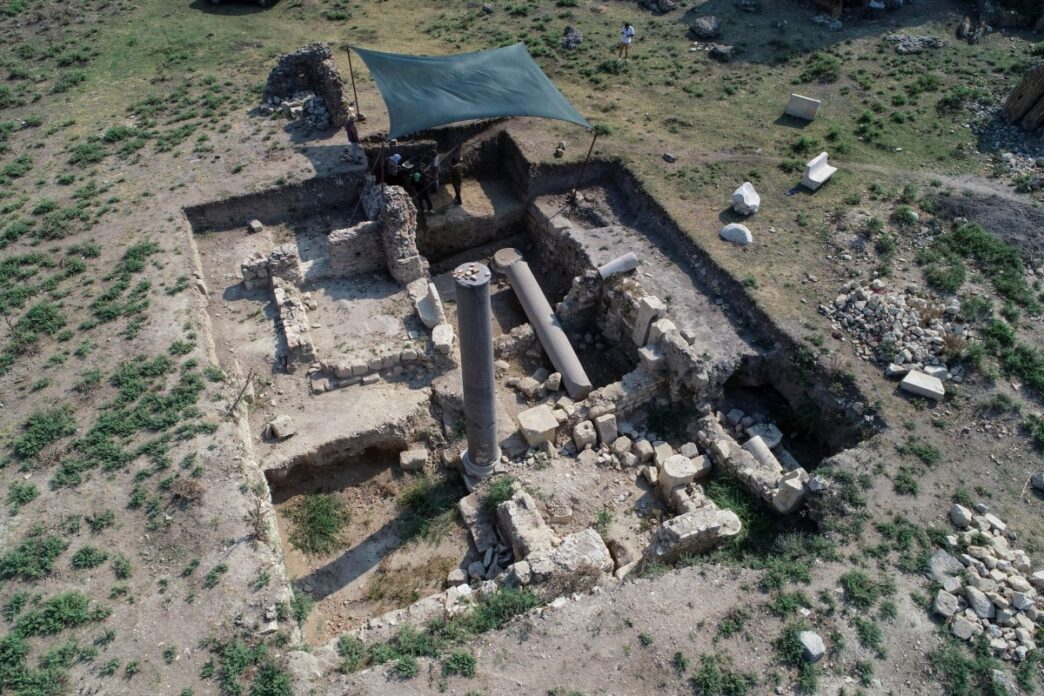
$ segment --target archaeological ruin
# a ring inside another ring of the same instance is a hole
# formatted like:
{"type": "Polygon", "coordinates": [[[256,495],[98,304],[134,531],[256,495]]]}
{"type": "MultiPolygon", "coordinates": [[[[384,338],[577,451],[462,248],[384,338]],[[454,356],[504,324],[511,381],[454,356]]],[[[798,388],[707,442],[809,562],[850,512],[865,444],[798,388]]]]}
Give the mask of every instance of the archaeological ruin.
{"type": "Polygon", "coordinates": [[[584,568],[623,577],[637,568],[711,550],[741,532],[741,521],[706,497],[703,485],[722,473],[740,482],[786,524],[809,529],[806,501],[825,487],[814,471],[823,459],[855,446],[880,426],[859,394],[797,348],[680,229],[626,168],[611,160],[593,161],[575,202],[568,195],[578,168],[530,161],[503,122],[427,132],[402,147],[428,156],[459,146],[466,171],[462,206],[450,205],[447,191],[435,194],[442,213],[421,215],[401,188],[378,183],[379,170],[349,165],[341,174],[188,208],[204,280],[213,288],[209,309],[219,354],[226,355],[247,392],[240,406],[276,508],[304,492],[354,486],[402,472],[447,472],[461,482],[453,495],[468,533],[448,550],[458,558],[441,586],[409,606],[382,614],[364,600],[361,583],[400,552],[391,505],[370,535],[323,568],[308,573],[287,563],[295,584],[318,600],[330,627],[307,636],[318,645],[345,631],[366,637],[385,636],[404,620],[417,622],[461,610],[475,593],[545,581],[584,568]],[[584,506],[584,489],[608,474],[620,478],[622,500],[633,500],[634,521],[626,538],[605,540],[570,511],[584,506]],[[522,471],[554,481],[559,493],[539,502],[520,484],[493,510],[483,504],[487,483],[502,474],[522,471]]]}

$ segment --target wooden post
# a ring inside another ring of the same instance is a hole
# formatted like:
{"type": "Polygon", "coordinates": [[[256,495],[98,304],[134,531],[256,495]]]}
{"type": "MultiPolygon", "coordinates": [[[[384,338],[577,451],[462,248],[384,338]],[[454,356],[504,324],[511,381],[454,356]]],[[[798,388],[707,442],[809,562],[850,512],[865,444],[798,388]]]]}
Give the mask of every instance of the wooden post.
{"type": "Polygon", "coordinates": [[[353,94],[357,118],[357,121],[362,122],[366,120],[365,116],[362,112],[360,106],[357,92],[353,65],[351,57],[351,46],[348,49],[348,57],[353,94]]]}
{"type": "Polygon", "coordinates": [[[590,159],[599,134],[596,128],[586,157],[582,166],[578,177],[569,198],[570,201],[575,201],[578,188],[581,182],[590,159]]]}
{"type": "Polygon", "coordinates": [[[382,186],[384,184],[385,176],[385,161],[383,156],[385,145],[385,141],[382,141],[378,156],[379,176],[379,182],[382,186]]]}

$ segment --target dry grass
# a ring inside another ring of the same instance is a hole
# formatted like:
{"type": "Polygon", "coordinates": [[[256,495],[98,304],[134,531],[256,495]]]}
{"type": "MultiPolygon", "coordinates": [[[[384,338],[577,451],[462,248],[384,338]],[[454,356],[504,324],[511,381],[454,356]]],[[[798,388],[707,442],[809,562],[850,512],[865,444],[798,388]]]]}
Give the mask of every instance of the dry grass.
{"type": "Polygon", "coordinates": [[[366,589],[366,597],[380,612],[405,607],[441,589],[448,573],[457,565],[458,561],[449,557],[438,557],[416,565],[410,565],[392,568],[388,558],[382,560],[366,589]]]}

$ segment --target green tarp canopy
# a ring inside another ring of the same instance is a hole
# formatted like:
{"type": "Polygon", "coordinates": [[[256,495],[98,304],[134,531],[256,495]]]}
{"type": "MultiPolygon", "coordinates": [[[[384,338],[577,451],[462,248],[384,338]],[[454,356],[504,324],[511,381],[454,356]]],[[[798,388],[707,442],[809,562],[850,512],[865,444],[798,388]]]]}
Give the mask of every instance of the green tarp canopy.
{"type": "Polygon", "coordinates": [[[389,140],[437,126],[474,119],[516,116],[533,116],[567,121],[589,128],[590,124],[580,115],[533,60],[522,42],[511,46],[478,52],[446,56],[419,56],[396,54],[353,48],[367,65],[385,102],[390,117],[389,140]]]}

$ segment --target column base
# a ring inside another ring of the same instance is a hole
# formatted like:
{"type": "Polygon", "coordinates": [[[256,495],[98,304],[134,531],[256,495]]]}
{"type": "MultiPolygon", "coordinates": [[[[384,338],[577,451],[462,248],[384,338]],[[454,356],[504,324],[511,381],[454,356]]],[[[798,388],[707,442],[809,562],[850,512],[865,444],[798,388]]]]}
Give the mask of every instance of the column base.
{"type": "Polygon", "coordinates": [[[495,466],[499,461],[501,453],[498,446],[496,451],[490,462],[484,465],[478,465],[472,459],[468,451],[464,450],[461,455],[461,460],[465,481],[469,491],[480,481],[489,477],[494,473],[495,466]]]}

